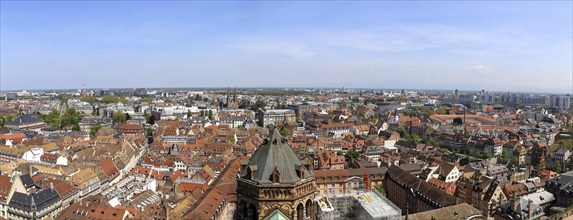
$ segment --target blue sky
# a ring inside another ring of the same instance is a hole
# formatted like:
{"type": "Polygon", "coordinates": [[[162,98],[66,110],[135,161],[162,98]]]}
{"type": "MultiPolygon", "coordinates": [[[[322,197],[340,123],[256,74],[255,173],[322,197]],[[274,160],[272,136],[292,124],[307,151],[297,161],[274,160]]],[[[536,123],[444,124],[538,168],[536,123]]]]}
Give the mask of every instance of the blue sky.
{"type": "Polygon", "coordinates": [[[81,88],[85,82],[87,88],[148,87],[341,87],[435,89],[482,89],[498,91],[522,91],[571,93],[573,89],[573,1],[541,2],[528,1],[442,2],[419,1],[409,2],[374,1],[358,2],[256,2],[178,2],[44,1],[0,1],[0,90],[25,89],[81,88]]]}

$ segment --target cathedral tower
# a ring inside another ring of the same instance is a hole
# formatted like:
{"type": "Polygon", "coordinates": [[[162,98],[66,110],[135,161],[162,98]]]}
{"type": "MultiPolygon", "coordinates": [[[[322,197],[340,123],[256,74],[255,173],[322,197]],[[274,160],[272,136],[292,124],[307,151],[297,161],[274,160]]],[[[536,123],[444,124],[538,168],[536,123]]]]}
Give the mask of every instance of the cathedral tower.
{"type": "Polygon", "coordinates": [[[278,129],[274,129],[269,136],[248,161],[242,161],[240,175],[237,179],[237,215],[238,219],[263,219],[271,217],[279,218],[281,217],[295,220],[312,219],[316,219],[316,207],[314,199],[317,194],[315,180],[310,168],[310,164],[304,164],[296,155],[291,147],[287,144],[287,140],[279,133],[278,129]]]}

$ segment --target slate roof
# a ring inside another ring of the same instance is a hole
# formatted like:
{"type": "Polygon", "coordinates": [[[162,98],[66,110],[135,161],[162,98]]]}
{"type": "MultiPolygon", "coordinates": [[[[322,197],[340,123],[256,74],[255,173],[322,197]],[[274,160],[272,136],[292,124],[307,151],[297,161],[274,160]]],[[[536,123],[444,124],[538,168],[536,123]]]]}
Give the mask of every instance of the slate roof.
{"type": "Polygon", "coordinates": [[[34,113],[32,114],[28,114],[22,115],[13,120],[13,121],[6,123],[6,125],[18,125],[27,124],[40,123],[44,121],[42,119],[38,114],[34,113]]]}
{"type": "Polygon", "coordinates": [[[455,201],[454,197],[439,189],[431,185],[425,181],[405,171],[397,165],[393,165],[387,169],[387,175],[391,176],[395,181],[406,186],[430,199],[443,207],[454,205],[455,201]]]}
{"type": "MultiPolygon", "coordinates": [[[[423,212],[408,215],[407,219],[412,220],[418,220],[439,219],[466,219],[471,216],[481,215],[481,211],[473,206],[466,203],[463,203],[452,206],[441,208],[423,212]]],[[[405,217],[401,218],[405,220],[405,217]]],[[[479,219],[484,219],[482,218],[476,218],[479,219]]]]}
{"type": "Polygon", "coordinates": [[[241,176],[246,176],[248,168],[254,170],[254,174],[251,180],[261,183],[271,183],[270,176],[276,168],[280,174],[279,183],[292,183],[300,181],[301,179],[297,174],[297,169],[302,168],[305,174],[305,177],[311,177],[313,174],[306,169],[291,147],[287,144],[287,140],[279,133],[278,129],[274,129],[274,130],[261,146],[256,151],[251,158],[247,167],[242,171],[241,176]]]}
{"type": "Polygon", "coordinates": [[[501,205],[499,208],[500,208],[502,213],[499,213],[499,209],[497,213],[503,216],[518,214],[526,219],[537,219],[542,216],[544,215],[543,209],[537,204],[534,202],[531,203],[532,212],[532,216],[531,217],[527,216],[529,215],[529,200],[522,198],[514,198],[501,205]]]}
{"type": "Polygon", "coordinates": [[[80,123],[93,125],[102,124],[109,124],[111,123],[111,119],[107,117],[83,117],[80,123]]]}
{"type": "Polygon", "coordinates": [[[562,190],[573,191],[573,171],[568,171],[570,172],[562,173],[561,175],[549,180],[544,180],[547,182],[555,183],[555,184],[559,185],[562,190]]]}
{"type": "Polygon", "coordinates": [[[51,188],[48,188],[31,195],[29,195],[15,191],[10,201],[9,206],[28,211],[38,211],[43,209],[60,200],[60,197],[56,190],[51,188]]]}
{"type": "Polygon", "coordinates": [[[33,180],[31,176],[29,175],[31,174],[24,174],[20,176],[20,178],[25,188],[29,188],[35,185],[33,180]]]}

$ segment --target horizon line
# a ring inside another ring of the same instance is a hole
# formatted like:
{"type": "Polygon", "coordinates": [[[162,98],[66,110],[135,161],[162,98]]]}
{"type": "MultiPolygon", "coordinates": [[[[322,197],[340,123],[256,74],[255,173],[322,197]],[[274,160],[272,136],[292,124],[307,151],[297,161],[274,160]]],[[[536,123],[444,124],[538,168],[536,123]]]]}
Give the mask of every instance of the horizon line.
{"type": "MultiPolygon", "coordinates": [[[[0,89],[0,93],[8,93],[25,91],[30,92],[62,91],[82,89],[83,90],[125,90],[129,89],[133,90],[137,89],[170,90],[180,89],[183,90],[204,89],[208,90],[221,89],[226,89],[232,87],[226,86],[211,86],[201,87],[197,86],[183,87],[171,87],[104,87],[82,88],[61,88],[39,89],[16,89],[4,90],[0,89]]],[[[366,90],[396,90],[417,91],[452,91],[456,90],[463,92],[480,92],[482,89],[462,89],[458,88],[444,89],[437,89],[427,88],[423,89],[405,88],[384,88],[380,87],[376,88],[370,87],[339,87],[317,86],[313,87],[295,86],[287,87],[289,86],[264,86],[266,87],[259,86],[247,87],[233,86],[233,88],[242,89],[315,89],[342,89],[359,90],[357,89],[366,90]]],[[[491,90],[483,89],[485,91],[496,93],[521,93],[544,94],[561,94],[570,95],[573,93],[559,92],[545,92],[523,91],[501,90],[491,90]]]]}

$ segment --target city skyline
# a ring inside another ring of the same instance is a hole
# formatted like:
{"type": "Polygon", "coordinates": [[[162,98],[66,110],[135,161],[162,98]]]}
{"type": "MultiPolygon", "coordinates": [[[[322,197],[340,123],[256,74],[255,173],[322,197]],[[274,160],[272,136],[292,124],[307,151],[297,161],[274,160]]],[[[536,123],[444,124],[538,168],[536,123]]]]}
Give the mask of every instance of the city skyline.
{"type": "Polygon", "coordinates": [[[315,2],[137,2],[3,2],[0,8],[0,90],[43,89],[66,89],[81,88],[84,84],[92,88],[183,87],[302,87],[393,88],[482,90],[551,93],[572,93],[573,85],[573,17],[571,1],[559,2],[340,2],[329,3],[315,2]]]}

